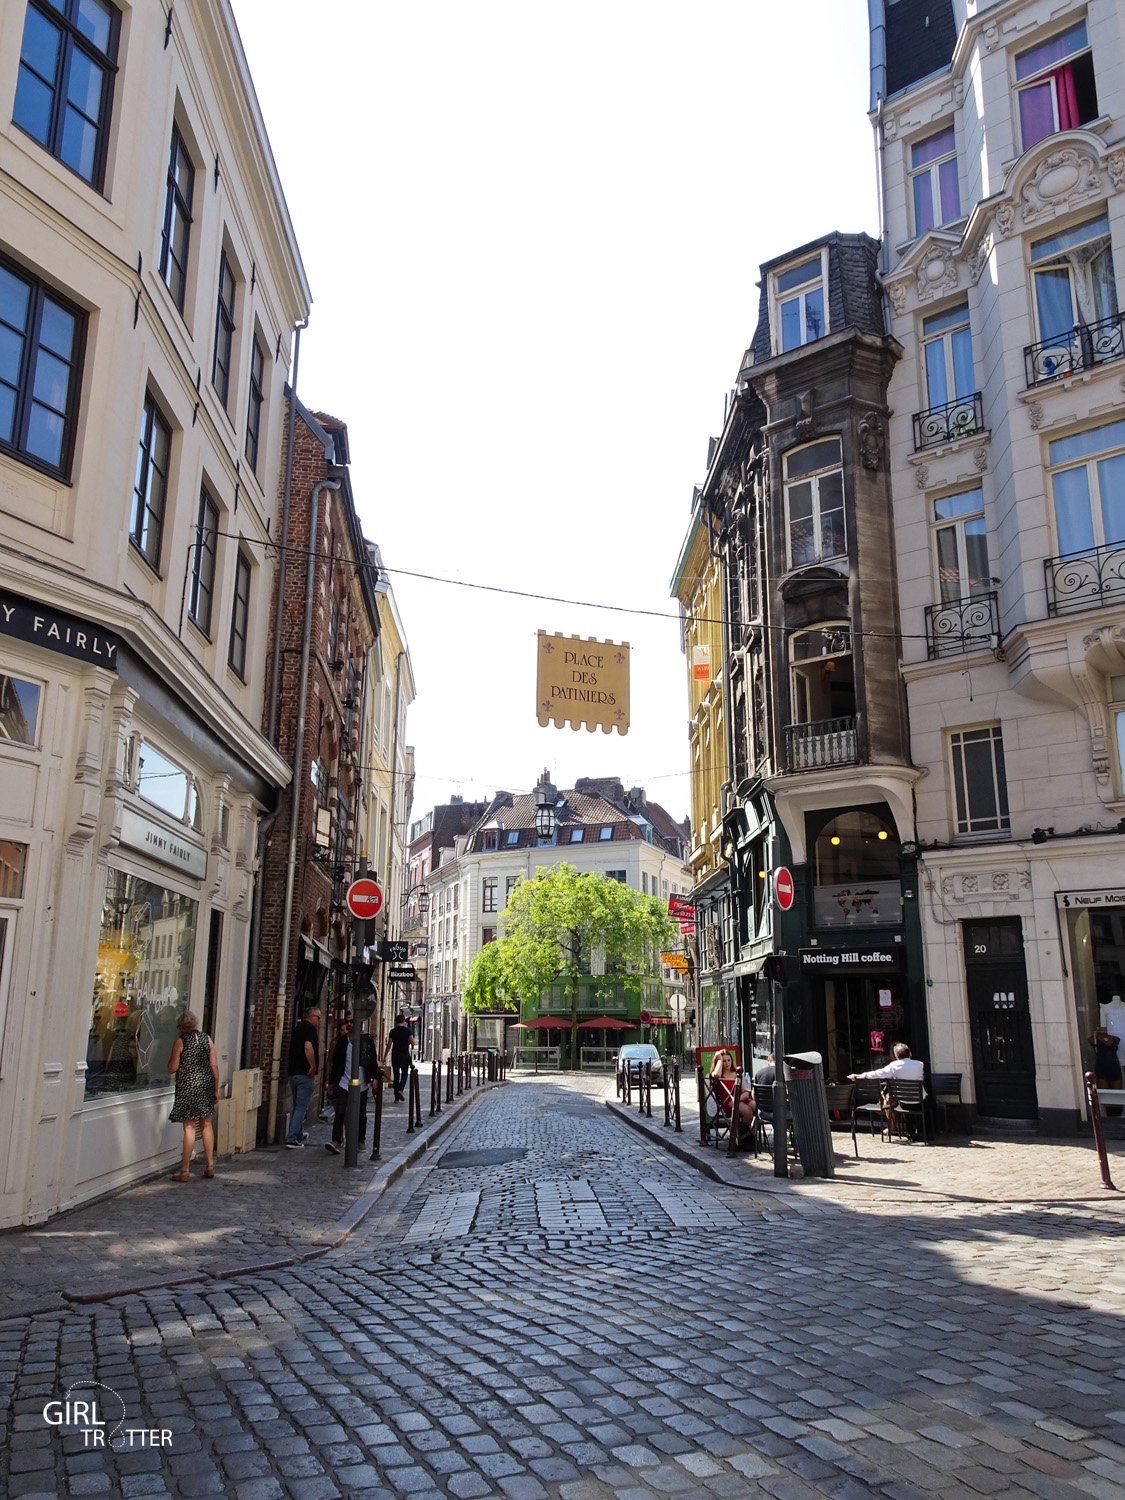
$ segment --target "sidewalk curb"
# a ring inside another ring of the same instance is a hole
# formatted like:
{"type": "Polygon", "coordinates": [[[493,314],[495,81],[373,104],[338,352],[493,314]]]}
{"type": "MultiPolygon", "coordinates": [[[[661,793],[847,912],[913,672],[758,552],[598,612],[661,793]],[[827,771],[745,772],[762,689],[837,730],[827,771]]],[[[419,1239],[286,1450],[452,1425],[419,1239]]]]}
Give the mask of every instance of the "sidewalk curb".
{"type": "MultiPolygon", "coordinates": [[[[498,1081],[479,1084],[452,1102],[443,1103],[441,1114],[426,1118],[434,1122],[419,1139],[409,1142],[390,1157],[373,1163],[374,1171],[350,1208],[331,1227],[321,1231],[314,1244],[289,1256],[228,1267],[204,1266],[181,1275],[101,1288],[61,1291],[62,1300],[73,1305],[90,1305],[124,1297],[199,1283],[229,1281],[252,1275],[285,1270],[311,1261],[344,1243],[370,1213],[384,1193],[482,1096],[503,1085],[498,1081]]],[[[35,1316],[35,1309],[14,1316],[35,1316]]]]}
{"type": "MultiPolygon", "coordinates": [[[[723,1171],[719,1163],[726,1161],[725,1153],[715,1152],[717,1159],[714,1163],[699,1155],[702,1147],[694,1148],[685,1141],[667,1133],[663,1124],[640,1115],[613,1097],[603,1101],[612,1115],[714,1181],[742,1192],[759,1192],[786,1198],[803,1209],[818,1208],[837,1210],[863,1206],[842,1201],[830,1201],[804,1195],[800,1188],[829,1182],[845,1190],[871,1187],[869,1183],[851,1183],[844,1177],[791,1180],[770,1177],[759,1181],[740,1180],[735,1171],[723,1171]]],[[[1095,1202],[1125,1211],[1125,1193],[1102,1188],[1061,1197],[1000,1198],[948,1193],[925,1188],[888,1185],[883,1191],[897,1202],[908,1201],[915,1204],[989,1204],[999,1207],[1030,1207],[1045,1208],[1095,1202]]],[[[690,1140],[695,1137],[685,1129],[681,1134],[690,1140]]]]}

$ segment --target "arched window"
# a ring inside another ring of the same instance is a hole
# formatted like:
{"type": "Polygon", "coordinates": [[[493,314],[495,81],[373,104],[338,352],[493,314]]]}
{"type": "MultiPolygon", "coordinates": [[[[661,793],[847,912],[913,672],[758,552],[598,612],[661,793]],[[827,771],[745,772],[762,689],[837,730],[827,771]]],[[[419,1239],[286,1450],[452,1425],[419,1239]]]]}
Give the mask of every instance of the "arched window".
{"type": "Polygon", "coordinates": [[[814,880],[814,925],[820,927],[897,925],[903,919],[899,862],[900,845],[894,824],[885,810],[857,809],[839,813],[822,827],[813,846],[814,880]]]}

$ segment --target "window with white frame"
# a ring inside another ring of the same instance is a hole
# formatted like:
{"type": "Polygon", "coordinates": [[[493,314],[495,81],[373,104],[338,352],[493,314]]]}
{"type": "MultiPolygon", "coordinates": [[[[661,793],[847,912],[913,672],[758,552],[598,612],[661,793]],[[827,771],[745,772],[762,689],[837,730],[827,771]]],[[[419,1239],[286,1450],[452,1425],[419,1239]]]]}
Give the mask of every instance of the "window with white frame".
{"type": "Polygon", "coordinates": [[[33,746],[37,743],[37,731],[42,690],[39,684],[0,671],[0,743],[33,746]]]}
{"type": "Polygon", "coordinates": [[[950,125],[911,145],[911,180],[915,234],[920,235],[932,228],[952,223],[961,217],[959,186],[954,127],[950,125]]]}
{"type": "Polygon", "coordinates": [[[1117,761],[1117,782],[1119,794],[1125,795],[1125,675],[1119,675],[1109,678],[1110,711],[1114,728],[1114,739],[1117,761]]]}
{"type": "Polygon", "coordinates": [[[992,585],[984,511],[983,493],[980,486],[969,490],[937,498],[933,501],[934,540],[939,593],[942,602],[955,602],[988,592],[992,585]]]}
{"type": "Polygon", "coordinates": [[[973,395],[976,389],[971,332],[967,304],[963,303],[925,318],[922,325],[922,353],[926,384],[927,407],[932,410],[973,395]]]}
{"type": "Polygon", "coordinates": [[[569,842],[575,844],[583,842],[585,829],[582,827],[572,827],[570,831],[569,842]]]}
{"type": "Polygon", "coordinates": [[[1096,118],[1098,111],[1093,63],[1085,21],[1081,21],[1015,56],[1015,72],[1022,147],[1025,151],[1038,142],[1059,131],[1075,128],[1096,118]]]}
{"type": "Polygon", "coordinates": [[[790,652],[792,683],[792,717],[795,724],[812,724],[830,720],[854,719],[856,711],[856,700],[851,632],[846,621],[795,632],[791,639],[790,652]]]}
{"type": "Polygon", "coordinates": [[[955,732],[950,735],[956,833],[960,836],[1007,833],[1010,827],[1001,726],[994,724],[955,732]]]}
{"type": "Polygon", "coordinates": [[[1059,556],[1088,552],[1101,547],[1125,544],[1125,419],[1050,442],[1048,450],[1056,534],[1059,556]]]}
{"type": "Polygon", "coordinates": [[[1104,214],[1032,244],[1030,253],[1036,318],[1040,340],[1047,341],[1071,337],[1080,324],[1097,324],[1117,316],[1118,304],[1112,258],[1108,217],[1104,214]]]}
{"type": "Polygon", "coordinates": [[[819,251],[798,263],[771,273],[770,284],[772,296],[774,325],[774,344],[777,353],[783,353],[819,339],[828,331],[824,255],[819,251]]]}
{"type": "Polygon", "coordinates": [[[840,441],[834,437],[790,451],[784,460],[790,568],[796,568],[847,555],[847,546],[840,441]]]}

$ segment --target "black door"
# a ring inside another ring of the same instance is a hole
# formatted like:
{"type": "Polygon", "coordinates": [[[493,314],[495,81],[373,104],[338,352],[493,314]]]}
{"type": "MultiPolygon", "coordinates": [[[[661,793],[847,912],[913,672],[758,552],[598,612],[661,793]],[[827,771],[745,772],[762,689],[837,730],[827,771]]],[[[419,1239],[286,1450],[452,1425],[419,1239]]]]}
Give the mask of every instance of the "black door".
{"type": "Polygon", "coordinates": [[[1020,919],[1004,919],[990,922],[965,922],[964,937],[968,1006],[973,1055],[977,1112],[984,1117],[1030,1120],[1038,1119],[1034,1054],[1020,919]]]}

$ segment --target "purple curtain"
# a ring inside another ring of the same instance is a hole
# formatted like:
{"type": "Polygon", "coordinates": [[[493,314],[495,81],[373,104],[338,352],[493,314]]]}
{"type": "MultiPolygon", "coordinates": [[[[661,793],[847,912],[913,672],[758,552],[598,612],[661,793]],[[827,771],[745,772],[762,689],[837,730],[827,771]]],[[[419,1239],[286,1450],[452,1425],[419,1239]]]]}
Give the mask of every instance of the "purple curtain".
{"type": "Polygon", "coordinates": [[[1057,94],[1059,123],[1060,130],[1075,128],[1081,123],[1078,106],[1076,89],[1072,65],[1066,64],[1054,73],[1057,94]]]}
{"type": "Polygon", "coordinates": [[[1047,80],[1019,91],[1022,145],[1025,151],[1039,141],[1054,133],[1055,129],[1051,82],[1047,80]]]}

